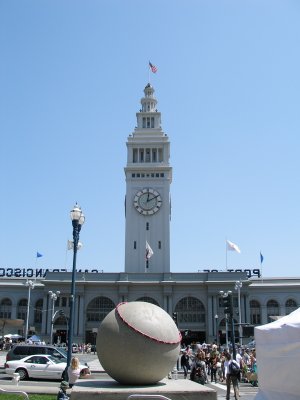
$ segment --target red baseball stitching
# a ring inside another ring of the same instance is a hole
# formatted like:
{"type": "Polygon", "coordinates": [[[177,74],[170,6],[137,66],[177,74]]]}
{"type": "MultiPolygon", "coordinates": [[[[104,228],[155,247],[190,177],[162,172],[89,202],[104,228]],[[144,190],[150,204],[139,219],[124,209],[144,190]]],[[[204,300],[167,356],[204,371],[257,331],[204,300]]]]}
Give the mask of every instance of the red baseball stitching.
{"type": "Polygon", "coordinates": [[[180,331],[178,331],[179,335],[179,340],[177,341],[163,341],[155,338],[135,328],[127,322],[121,314],[120,315],[119,307],[124,304],[127,304],[127,302],[121,302],[123,303],[119,303],[116,307],[116,312],[117,314],[120,318],[129,328],[147,338],[159,343],[166,344],[177,344],[181,342],[182,338],[180,331]]]}

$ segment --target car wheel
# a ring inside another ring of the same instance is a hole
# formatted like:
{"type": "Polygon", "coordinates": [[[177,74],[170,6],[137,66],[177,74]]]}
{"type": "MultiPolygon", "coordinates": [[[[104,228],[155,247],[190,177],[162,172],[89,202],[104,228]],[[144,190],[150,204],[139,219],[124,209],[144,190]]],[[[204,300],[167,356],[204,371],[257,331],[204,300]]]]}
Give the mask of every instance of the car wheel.
{"type": "Polygon", "coordinates": [[[20,378],[21,381],[24,380],[28,379],[28,374],[26,370],[22,368],[18,369],[16,371],[18,374],[19,372],[20,378]]]}

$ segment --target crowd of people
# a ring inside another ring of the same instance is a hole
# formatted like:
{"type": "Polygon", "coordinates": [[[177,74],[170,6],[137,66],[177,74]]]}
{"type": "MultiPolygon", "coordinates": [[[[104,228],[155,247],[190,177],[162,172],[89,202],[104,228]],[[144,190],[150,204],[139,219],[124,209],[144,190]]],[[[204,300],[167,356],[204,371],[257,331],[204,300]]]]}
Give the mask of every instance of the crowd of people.
{"type": "Polygon", "coordinates": [[[227,395],[226,399],[230,399],[230,388],[232,383],[236,400],[239,396],[239,381],[250,382],[253,386],[257,386],[257,377],[256,354],[255,349],[250,349],[246,347],[237,347],[235,360],[233,359],[232,354],[229,350],[218,346],[215,344],[210,345],[197,343],[197,344],[185,346],[181,349],[181,353],[178,362],[178,367],[182,369],[184,373],[184,378],[187,379],[189,374],[190,379],[203,385],[209,382],[224,382],[227,386],[227,395]]]}

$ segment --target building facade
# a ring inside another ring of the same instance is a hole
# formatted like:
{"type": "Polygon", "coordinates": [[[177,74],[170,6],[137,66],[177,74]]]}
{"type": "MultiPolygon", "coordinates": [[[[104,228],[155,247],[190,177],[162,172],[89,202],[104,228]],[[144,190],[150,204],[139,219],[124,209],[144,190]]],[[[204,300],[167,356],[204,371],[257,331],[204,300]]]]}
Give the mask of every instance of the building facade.
{"type": "MultiPolygon", "coordinates": [[[[274,316],[285,315],[296,309],[300,303],[300,278],[261,278],[258,270],[202,271],[186,273],[172,273],[170,266],[170,218],[171,214],[170,187],[172,180],[172,169],[169,163],[170,155],[170,144],[168,136],[163,132],[161,125],[161,114],[157,109],[157,101],[154,96],[154,88],[148,83],[144,90],[144,96],[141,100],[141,108],[137,115],[137,126],[127,140],[127,163],[125,167],[126,195],[125,218],[125,265],[124,272],[116,273],[103,273],[103,271],[77,271],[76,276],[76,291],[74,333],[74,343],[95,343],[95,333],[104,318],[119,302],[130,301],[148,301],[161,307],[169,314],[177,313],[178,328],[182,331],[184,341],[188,344],[192,341],[225,343],[226,321],[220,292],[232,291],[236,337],[239,333],[239,323],[246,327],[252,327],[270,322],[274,316]]],[[[47,271],[17,268],[0,268],[0,336],[6,333],[18,333],[23,336],[27,326],[29,335],[35,333],[47,342],[51,342],[50,334],[53,330],[53,342],[66,343],[68,328],[72,273],[64,270],[47,271]],[[18,319],[24,320],[23,326],[8,332],[7,321],[18,319]],[[51,296],[51,292],[60,292],[55,301],[51,296]],[[28,286],[29,279],[33,284],[28,286]]],[[[251,340],[252,336],[250,332],[243,340],[244,344],[251,340]]]]}

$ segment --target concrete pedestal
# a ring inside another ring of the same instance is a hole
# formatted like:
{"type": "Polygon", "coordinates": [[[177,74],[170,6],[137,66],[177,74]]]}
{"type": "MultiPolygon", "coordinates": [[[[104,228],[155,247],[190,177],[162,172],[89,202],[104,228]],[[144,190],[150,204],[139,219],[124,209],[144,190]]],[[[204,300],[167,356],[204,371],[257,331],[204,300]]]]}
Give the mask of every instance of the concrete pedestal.
{"type": "Polygon", "coordinates": [[[122,385],[115,381],[111,380],[91,380],[80,380],[73,386],[71,394],[71,400],[100,400],[126,400],[131,395],[159,395],[167,397],[173,400],[217,400],[217,391],[189,380],[171,380],[165,379],[153,385],[141,386],[128,386],[122,385]]]}

